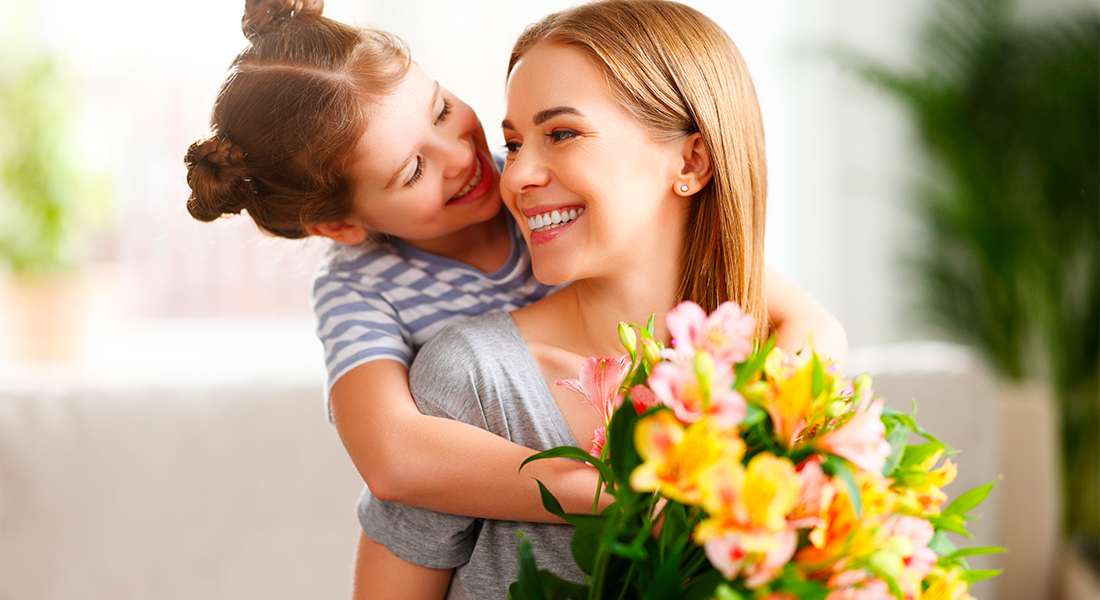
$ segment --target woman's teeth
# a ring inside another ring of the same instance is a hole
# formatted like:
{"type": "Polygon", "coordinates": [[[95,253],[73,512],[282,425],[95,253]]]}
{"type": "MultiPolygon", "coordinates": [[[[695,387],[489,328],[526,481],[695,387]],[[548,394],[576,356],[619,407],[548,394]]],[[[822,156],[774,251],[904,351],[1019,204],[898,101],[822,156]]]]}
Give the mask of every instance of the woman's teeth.
{"type": "Polygon", "coordinates": [[[540,232],[549,230],[561,226],[574,220],[584,212],[583,207],[564,210],[555,210],[550,212],[544,213],[528,218],[529,229],[533,232],[540,232]]]}
{"type": "Polygon", "coordinates": [[[475,172],[469,183],[456,194],[451,200],[455,200],[463,197],[469,193],[481,183],[483,175],[482,163],[479,157],[475,166],[475,172]]]}

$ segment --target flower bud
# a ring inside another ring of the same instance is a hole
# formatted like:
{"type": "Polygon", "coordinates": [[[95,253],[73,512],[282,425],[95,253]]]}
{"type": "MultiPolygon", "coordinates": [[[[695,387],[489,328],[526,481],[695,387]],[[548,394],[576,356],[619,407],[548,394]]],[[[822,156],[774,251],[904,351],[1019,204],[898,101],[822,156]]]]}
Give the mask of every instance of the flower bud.
{"type": "Polygon", "coordinates": [[[636,355],[637,337],[632,327],[621,321],[618,326],[618,333],[620,341],[630,354],[632,360],[636,360],[636,355]]]}
{"type": "Polygon", "coordinates": [[[714,360],[708,351],[698,351],[695,356],[693,365],[698,379],[701,385],[705,385],[704,382],[708,383],[714,378],[715,364],[714,360]]]}
{"type": "Polygon", "coordinates": [[[645,363],[651,368],[661,360],[661,352],[659,347],[655,341],[651,339],[645,339],[642,344],[642,352],[645,363]]]}

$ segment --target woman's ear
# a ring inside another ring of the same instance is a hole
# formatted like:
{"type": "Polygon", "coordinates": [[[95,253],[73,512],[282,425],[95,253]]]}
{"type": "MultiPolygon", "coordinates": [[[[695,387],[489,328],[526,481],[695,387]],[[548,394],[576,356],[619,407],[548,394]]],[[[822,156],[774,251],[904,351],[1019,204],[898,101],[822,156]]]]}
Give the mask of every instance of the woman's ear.
{"type": "Polygon", "coordinates": [[[709,183],[712,177],[712,165],[709,151],[700,133],[696,132],[684,138],[681,144],[681,157],[682,161],[681,168],[677,182],[677,190],[683,195],[694,195],[709,183]]]}
{"type": "Polygon", "coordinates": [[[361,243],[367,239],[368,233],[362,226],[353,223],[349,221],[340,221],[307,226],[306,230],[309,234],[319,236],[326,237],[336,241],[351,245],[355,245],[361,243]]]}

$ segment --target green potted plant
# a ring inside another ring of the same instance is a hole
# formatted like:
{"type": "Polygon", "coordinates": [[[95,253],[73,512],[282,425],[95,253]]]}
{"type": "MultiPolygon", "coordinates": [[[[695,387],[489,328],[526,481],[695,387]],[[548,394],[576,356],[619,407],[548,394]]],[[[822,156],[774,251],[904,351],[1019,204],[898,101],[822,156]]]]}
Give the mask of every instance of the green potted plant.
{"type": "Polygon", "coordinates": [[[46,361],[73,358],[79,350],[82,312],[86,303],[81,293],[80,265],[84,226],[95,212],[90,206],[88,190],[96,187],[77,185],[78,171],[72,152],[76,93],[63,61],[56,55],[43,53],[32,57],[9,51],[0,63],[0,163],[0,273],[4,280],[6,314],[15,358],[46,361]]]}
{"type": "Polygon", "coordinates": [[[1046,381],[1059,405],[1066,532],[1095,566],[1100,530],[1100,320],[1100,24],[1096,12],[1026,26],[1013,18],[1013,4],[1005,0],[958,0],[937,4],[931,21],[924,26],[917,67],[902,73],[850,52],[840,52],[842,62],[870,82],[903,102],[909,108],[930,164],[914,196],[916,211],[927,226],[927,244],[907,257],[906,264],[921,289],[918,306],[926,320],[954,338],[981,350],[1004,381],[1046,381]]]}

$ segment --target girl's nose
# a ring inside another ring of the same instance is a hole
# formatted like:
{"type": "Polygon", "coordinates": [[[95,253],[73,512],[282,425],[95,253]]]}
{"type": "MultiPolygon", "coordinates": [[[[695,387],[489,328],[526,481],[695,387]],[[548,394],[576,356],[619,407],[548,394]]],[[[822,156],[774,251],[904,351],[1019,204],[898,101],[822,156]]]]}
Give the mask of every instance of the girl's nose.
{"type": "Polygon", "coordinates": [[[473,164],[475,154],[473,141],[466,137],[457,137],[441,142],[441,157],[444,167],[444,177],[450,179],[466,175],[473,164]]]}

